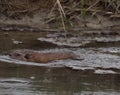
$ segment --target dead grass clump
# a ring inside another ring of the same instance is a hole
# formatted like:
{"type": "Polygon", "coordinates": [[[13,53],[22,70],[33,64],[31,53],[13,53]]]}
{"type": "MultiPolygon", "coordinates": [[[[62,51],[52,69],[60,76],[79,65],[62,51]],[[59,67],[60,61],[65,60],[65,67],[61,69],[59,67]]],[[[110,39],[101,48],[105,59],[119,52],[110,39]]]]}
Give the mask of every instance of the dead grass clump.
{"type": "Polygon", "coordinates": [[[98,14],[103,16],[107,16],[109,18],[120,18],[120,0],[0,0],[0,13],[5,15],[6,16],[10,18],[19,18],[26,15],[30,16],[39,11],[45,12],[47,14],[46,12],[50,12],[48,13],[50,14],[46,15],[46,23],[55,22],[62,22],[62,26],[64,27],[64,30],[66,30],[67,25],[73,25],[73,20],[74,22],[78,21],[78,23],[81,19],[85,19],[85,17],[92,16],[97,16],[98,14]]]}
{"type": "Polygon", "coordinates": [[[73,15],[78,15],[83,17],[88,13],[94,14],[99,12],[103,13],[108,12],[113,12],[111,13],[116,14],[120,13],[120,0],[0,0],[0,10],[1,8],[0,12],[9,16],[11,16],[17,13],[21,14],[26,13],[26,14],[28,13],[35,12],[37,10],[45,10],[43,9],[49,10],[54,6],[56,9],[54,11],[58,10],[59,12],[57,13],[59,13],[61,9],[61,11],[64,17],[66,16],[67,18],[71,17],[72,19],[73,15]],[[58,5],[59,6],[55,6],[56,2],[58,5]]]}
{"type": "Polygon", "coordinates": [[[72,25],[72,22],[75,21],[81,21],[79,20],[86,18],[84,17],[93,16],[91,17],[99,15],[103,16],[107,16],[109,18],[120,18],[120,0],[56,0],[56,3],[55,1],[54,6],[51,11],[52,12],[55,14],[54,16],[48,15],[49,20],[47,21],[49,22],[56,21],[54,20],[60,21],[61,19],[62,23],[63,27],[64,25],[64,31],[65,29],[65,23],[72,25]]]}
{"type": "Polygon", "coordinates": [[[0,13],[5,15],[6,16],[11,18],[15,18],[20,17],[24,15],[28,15],[40,10],[40,11],[43,10],[47,10],[51,9],[55,1],[56,0],[0,0],[0,10],[1,8],[0,13]]]}

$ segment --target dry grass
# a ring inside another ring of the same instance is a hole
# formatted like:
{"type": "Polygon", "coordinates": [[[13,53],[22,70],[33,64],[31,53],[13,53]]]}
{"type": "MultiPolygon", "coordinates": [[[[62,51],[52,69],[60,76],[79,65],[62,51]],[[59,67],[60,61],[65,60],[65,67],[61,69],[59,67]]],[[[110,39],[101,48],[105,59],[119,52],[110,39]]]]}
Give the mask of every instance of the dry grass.
{"type": "Polygon", "coordinates": [[[33,14],[34,12],[42,10],[42,11],[46,12],[46,10],[49,11],[50,14],[48,16],[48,22],[50,22],[54,20],[61,21],[62,21],[62,25],[65,31],[66,31],[66,25],[64,24],[68,23],[72,25],[71,21],[75,19],[79,19],[89,15],[90,16],[95,16],[96,14],[107,15],[109,17],[120,17],[120,0],[0,0],[0,13],[6,15],[4,16],[15,18],[19,18],[21,16],[33,14]],[[52,20],[51,18],[51,14],[55,14],[56,15],[52,16],[52,20]]]}
{"type": "Polygon", "coordinates": [[[18,17],[22,15],[23,16],[24,15],[28,15],[33,13],[39,10],[42,10],[51,9],[55,1],[56,0],[0,0],[0,13],[5,15],[6,16],[11,18],[12,17],[13,18],[18,17]]]}
{"type": "MultiPolygon", "coordinates": [[[[83,19],[87,16],[97,16],[97,14],[106,16],[111,18],[115,17],[113,18],[120,18],[120,0],[56,0],[55,4],[54,2],[54,7],[52,9],[50,13],[58,11],[55,17],[53,17],[52,16],[52,20],[49,20],[49,22],[53,20],[60,19],[62,22],[62,24],[64,31],[67,31],[66,26],[66,22],[67,24],[70,23],[68,24],[73,25],[72,21],[76,19],[76,20],[80,20],[81,18],[83,19]]],[[[50,15],[49,16],[51,17],[50,15]]]]}
{"type": "Polygon", "coordinates": [[[59,7],[58,11],[59,9],[64,17],[65,17],[65,16],[70,14],[71,13],[78,12],[79,10],[80,14],[84,13],[85,12],[81,12],[86,10],[88,13],[88,11],[92,12],[94,11],[98,12],[99,10],[104,11],[110,11],[114,13],[120,13],[120,0],[0,0],[0,10],[1,8],[0,12],[3,12],[3,14],[6,10],[6,14],[8,11],[8,13],[13,12],[24,12],[28,11],[31,12],[36,10],[43,9],[43,8],[48,9],[52,8],[52,6],[57,4],[57,6],[59,7]]]}

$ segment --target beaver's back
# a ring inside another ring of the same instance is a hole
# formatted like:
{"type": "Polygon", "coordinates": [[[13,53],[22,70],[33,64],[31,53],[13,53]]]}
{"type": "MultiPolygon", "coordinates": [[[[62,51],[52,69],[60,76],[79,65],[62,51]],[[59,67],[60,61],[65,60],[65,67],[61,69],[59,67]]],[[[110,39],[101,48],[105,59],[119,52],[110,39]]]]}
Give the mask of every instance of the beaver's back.
{"type": "Polygon", "coordinates": [[[16,59],[25,61],[36,62],[41,63],[45,63],[56,60],[63,60],[73,58],[77,57],[76,56],[74,53],[70,52],[53,52],[43,53],[34,51],[30,51],[26,50],[28,51],[22,50],[15,50],[17,51],[12,51],[14,52],[10,53],[10,57],[16,59]]]}
{"type": "Polygon", "coordinates": [[[75,57],[74,56],[74,54],[69,52],[59,53],[61,52],[51,53],[53,52],[47,53],[40,53],[32,52],[26,55],[29,56],[27,60],[27,61],[38,62],[45,63],[56,60],[63,60],[67,59],[75,57]]]}

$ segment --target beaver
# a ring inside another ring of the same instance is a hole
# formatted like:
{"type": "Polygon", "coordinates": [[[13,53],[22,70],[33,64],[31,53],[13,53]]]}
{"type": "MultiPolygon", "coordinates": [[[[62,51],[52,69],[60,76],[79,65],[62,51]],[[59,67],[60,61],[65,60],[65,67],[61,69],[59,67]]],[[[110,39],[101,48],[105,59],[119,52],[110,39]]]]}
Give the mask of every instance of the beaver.
{"type": "Polygon", "coordinates": [[[59,60],[72,59],[76,59],[76,55],[74,53],[70,52],[45,52],[47,53],[33,51],[27,50],[28,51],[22,50],[16,50],[12,52],[9,54],[10,57],[16,59],[24,61],[32,62],[43,63],[47,63],[51,61],[59,60]]]}

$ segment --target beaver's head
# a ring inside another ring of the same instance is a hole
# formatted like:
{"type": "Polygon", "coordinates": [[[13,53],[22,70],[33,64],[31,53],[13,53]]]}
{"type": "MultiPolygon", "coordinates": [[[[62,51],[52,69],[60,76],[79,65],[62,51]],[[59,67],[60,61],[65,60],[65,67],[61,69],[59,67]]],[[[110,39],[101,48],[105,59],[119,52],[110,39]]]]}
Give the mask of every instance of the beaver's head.
{"type": "Polygon", "coordinates": [[[29,59],[30,59],[30,54],[26,52],[18,50],[14,51],[8,55],[11,56],[9,57],[16,59],[26,61],[29,59]]]}

